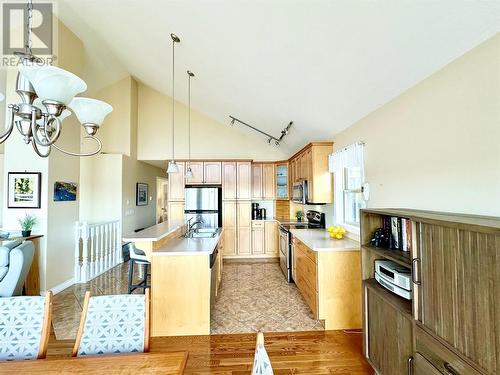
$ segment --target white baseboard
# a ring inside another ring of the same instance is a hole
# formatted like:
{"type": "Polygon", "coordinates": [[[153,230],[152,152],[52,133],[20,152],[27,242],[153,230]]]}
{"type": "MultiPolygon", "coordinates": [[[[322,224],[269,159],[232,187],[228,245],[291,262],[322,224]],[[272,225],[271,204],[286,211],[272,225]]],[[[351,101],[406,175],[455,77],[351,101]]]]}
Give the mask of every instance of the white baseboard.
{"type": "MultiPolygon", "coordinates": [[[[62,283],[51,288],[50,289],[53,293],[54,295],[59,293],[67,288],[71,286],[75,283],[75,279],[73,278],[67,280],[62,283]]],[[[45,295],[45,291],[44,291],[39,294],[44,295],[45,295]]]]}

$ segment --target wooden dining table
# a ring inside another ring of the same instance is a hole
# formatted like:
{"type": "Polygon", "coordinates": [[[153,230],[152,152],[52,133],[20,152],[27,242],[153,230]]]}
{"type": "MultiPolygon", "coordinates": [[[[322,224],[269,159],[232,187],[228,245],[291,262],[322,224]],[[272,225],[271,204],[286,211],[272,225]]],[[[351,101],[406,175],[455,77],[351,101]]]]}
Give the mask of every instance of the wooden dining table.
{"type": "Polygon", "coordinates": [[[66,374],[163,374],[174,375],[183,374],[188,355],[187,351],[178,351],[176,352],[150,353],[140,353],[109,355],[88,356],[72,358],[73,357],[20,361],[4,362],[0,364],[0,374],[43,374],[45,375],[66,374]]]}

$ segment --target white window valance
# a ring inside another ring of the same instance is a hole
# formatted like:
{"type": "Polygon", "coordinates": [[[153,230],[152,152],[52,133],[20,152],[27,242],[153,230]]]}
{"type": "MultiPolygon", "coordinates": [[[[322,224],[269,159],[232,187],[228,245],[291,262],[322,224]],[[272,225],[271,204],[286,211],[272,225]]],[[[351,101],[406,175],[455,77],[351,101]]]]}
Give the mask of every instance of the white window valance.
{"type": "Polygon", "coordinates": [[[337,151],[329,156],[329,171],[332,173],[343,171],[344,168],[357,167],[358,165],[361,169],[362,177],[363,182],[364,180],[364,142],[357,142],[341,149],[337,151]]]}

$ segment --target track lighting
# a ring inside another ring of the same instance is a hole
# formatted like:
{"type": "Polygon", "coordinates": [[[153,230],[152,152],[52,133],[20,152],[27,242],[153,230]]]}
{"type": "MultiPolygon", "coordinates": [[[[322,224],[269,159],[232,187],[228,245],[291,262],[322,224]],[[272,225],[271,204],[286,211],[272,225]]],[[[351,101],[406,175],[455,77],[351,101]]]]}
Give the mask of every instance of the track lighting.
{"type": "Polygon", "coordinates": [[[279,139],[261,130],[230,115],[229,117],[231,120],[230,125],[232,126],[237,122],[248,127],[253,130],[259,133],[268,137],[267,141],[269,145],[271,145],[274,139],[275,143],[274,142],[275,146],[279,147],[281,142],[286,135],[288,135],[290,127],[292,126],[293,122],[293,121],[290,122],[285,129],[281,131],[281,135],[279,139]]]}

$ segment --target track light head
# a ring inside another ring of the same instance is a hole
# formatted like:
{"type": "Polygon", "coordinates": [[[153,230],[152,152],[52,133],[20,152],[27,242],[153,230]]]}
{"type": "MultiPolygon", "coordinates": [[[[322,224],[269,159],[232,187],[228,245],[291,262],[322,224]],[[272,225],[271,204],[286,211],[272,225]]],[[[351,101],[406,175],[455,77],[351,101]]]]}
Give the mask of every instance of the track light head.
{"type": "Polygon", "coordinates": [[[280,142],[279,141],[275,141],[275,146],[278,147],[280,146],[280,142]]]}
{"type": "Polygon", "coordinates": [[[230,126],[234,126],[235,122],[235,119],[233,118],[230,123],[230,126]]]}
{"type": "Polygon", "coordinates": [[[194,77],[196,75],[194,73],[189,70],[187,70],[187,74],[191,77],[194,77]]]}
{"type": "Polygon", "coordinates": [[[267,142],[268,142],[269,145],[271,145],[272,139],[273,138],[269,138],[267,142]]]}
{"type": "Polygon", "coordinates": [[[176,35],[173,33],[171,33],[171,37],[174,43],[178,43],[180,42],[180,38],[176,35]]]}

